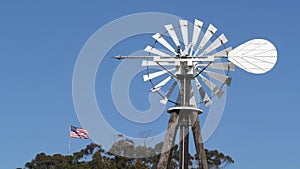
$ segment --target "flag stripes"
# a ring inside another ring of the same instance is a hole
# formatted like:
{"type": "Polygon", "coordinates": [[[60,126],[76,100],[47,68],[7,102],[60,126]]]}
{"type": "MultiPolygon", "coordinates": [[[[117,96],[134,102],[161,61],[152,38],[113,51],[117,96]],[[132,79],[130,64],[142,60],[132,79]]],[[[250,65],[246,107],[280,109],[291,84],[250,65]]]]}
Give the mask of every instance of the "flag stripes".
{"type": "Polygon", "coordinates": [[[88,131],[86,129],[72,126],[70,128],[70,138],[77,138],[84,139],[88,139],[88,131]]]}

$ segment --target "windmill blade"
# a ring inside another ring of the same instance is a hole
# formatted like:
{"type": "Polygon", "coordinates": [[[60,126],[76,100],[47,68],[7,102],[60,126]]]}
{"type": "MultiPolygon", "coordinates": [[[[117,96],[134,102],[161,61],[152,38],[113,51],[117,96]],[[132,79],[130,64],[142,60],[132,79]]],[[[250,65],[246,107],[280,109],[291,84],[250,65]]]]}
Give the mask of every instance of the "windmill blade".
{"type": "Polygon", "coordinates": [[[213,35],[217,30],[216,26],[215,28],[212,24],[210,24],[205,33],[199,45],[197,50],[196,51],[193,56],[196,56],[198,54],[199,50],[201,50],[207,43],[213,35]]]}
{"type": "Polygon", "coordinates": [[[177,47],[180,46],[180,42],[179,41],[176,33],[174,28],[172,24],[168,24],[170,25],[165,25],[165,27],[168,33],[177,47]]]}
{"type": "MultiPolygon", "coordinates": [[[[224,62],[222,63],[211,63],[208,67],[208,68],[221,70],[225,70],[234,71],[235,69],[235,67],[233,63],[229,62],[224,62]]],[[[207,66],[207,64],[200,64],[197,66],[207,66]]]]}
{"type": "Polygon", "coordinates": [[[167,103],[168,99],[174,90],[178,82],[176,81],[175,81],[167,92],[166,95],[160,102],[165,105],[167,103]]]}
{"type": "Polygon", "coordinates": [[[214,54],[212,54],[215,58],[224,57],[226,58],[226,56],[227,58],[229,53],[232,49],[232,47],[228,47],[230,48],[227,48],[214,54]]]}
{"type": "Polygon", "coordinates": [[[192,84],[190,84],[190,101],[189,101],[191,105],[196,106],[197,104],[196,99],[193,88],[192,84]]]}
{"type": "Polygon", "coordinates": [[[169,82],[172,78],[173,77],[169,76],[168,77],[152,88],[151,89],[152,92],[156,92],[157,91],[163,86],[169,82]]]}
{"type": "Polygon", "coordinates": [[[156,62],[155,61],[143,60],[141,65],[143,66],[159,66],[160,65],[163,66],[175,66],[175,63],[173,62],[159,62],[159,64],[156,62]]]}
{"type": "Polygon", "coordinates": [[[195,80],[196,86],[203,101],[205,106],[208,107],[212,102],[209,97],[208,95],[202,87],[200,83],[196,77],[195,80]]]}
{"type": "Polygon", "coordinates": [[[228,42],[228,41],[224,34],[221,35],[212,43],[206,48],[204,52],[203,52],[198,56],[202,56],[208,54],[222,45],[228,42]]]}
{"type": "Polygon", "coordinates": [[[156,72],[144,75],[143,76],[144,81],[148,81],[148,80],[158,77],[167,73],[168,73],[172,72],[176,70],[176,68],[171,69],[163,70],[156,72]]]}
{"type": "Polygon", "coordinates": [[[188,52],[188,51],[191,47],[191,43],[186,47],[185,48],[183,52],[183,56],[187,56],[188,52]]]}
{"type": "Polygon", "coordinates": [[[188,36],[188,21],[186,20],[179,20],[181,31],[183,39],[183,40],[185,47],[186,49],[188,45],[189,45],[188,36]]]}
{"type": "Polygon", "coordinates": [[[275,46],[270,42],[266,40],[262,39],[254,39],[244,43],[236,48],[229,52],[228,60],[245,71],[256,74],[260,74],[265,73],[271,70],[275,65],[277,61],[277,51],[275,46]]]}
{"type": "Polygon", "coordinates": [[[199,77],[200,75],[201,79],[208,88],[216,95],[220,98],[221,98],[224,93],[224,91],[219,88],[212,82],[207,79],[200,74],[199,77]]]}
{"type": "Polygon", "coordinates": [[[175,49],[162,37],[163,36],[158,33],[156,33],[156,34],[152,36],[152,37],[160,43],[169,50],[176,55],[178,54],[176,52],[175,49]]]}
{"type": "Polygon", "coordinates": [[[203,22],[196,19],[195,18],[194,25],[193,34],[192,41],[191,45],[190,56],[192,56],[192,53],[196,44],[198,40],[199,34],[200,36],[201,29],[203,25],[203,22]]]}
{"type": "Polygon", "coordinates": [[[232,79],[231,77],[220,74],[213,72],[205,70],[202,72],[204,72],[210,77],[220,82],[224,83],[229,86],[230,86],[232,79]]]}
{"type": "Polygon", "coordinates": [[[156,55],[163,56],[170,56],[170,55],[159,50],[155,48],[150,46],[145,46],[147,47],[143,50],[146,52],[148,52],[156,55]]]}

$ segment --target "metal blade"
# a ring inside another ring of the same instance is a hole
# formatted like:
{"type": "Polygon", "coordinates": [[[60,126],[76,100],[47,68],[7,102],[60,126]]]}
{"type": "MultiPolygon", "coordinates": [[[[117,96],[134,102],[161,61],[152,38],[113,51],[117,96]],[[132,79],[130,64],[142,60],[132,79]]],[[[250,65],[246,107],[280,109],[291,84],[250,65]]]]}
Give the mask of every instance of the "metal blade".
{"type": "MultiPolygon", "coordinates": [[[[233,63],[229,62],[225,62],[221,63],[213,63],[208,66],[208,68],[222,70],[226,70],[232,71],[236,70],[234,69],[235,67],[233,63]]],[[[199,66],[205,66],[208,64],[199,64],[199,66]]]]}
{"type": "Polygon", "coordinates": [[[160,43],[169,50],[176,55],[178,54],[176,52],[175,49],[162,37],[163,36],[158,33],[156,33],[156,34],[152,36],[152,37],[160,43]]]}
{"type": "Polygon", "coordinates": [[[191,46],[191,42],[184,50],[183,52],[183,56],[187,56],[188,50],[189,50],[191,46]]]}
{"type": "Polygon", "coordinates": [[[202,56],[208,54],[222,45],[228,42],[228,41],[224,34],[221,35],[213,42],[206,48],[204,52],[203,52],[198,56],[202,56]]]}
{"type": "Polygon", "coordinates": [[[214,79],[219,81],[220,82],[224,83],[229,86],[230,86],[232,78],[231,77],[220,74],[213,72],[205,70],[203,71],[210,77],[214,79]]]}
{"type": "Polygon", "coordinates": [[[229,52],[232,50],[232,47],[228,47],[230,48],[227,48],[214,54],[212,54],[213,56],[218,57],[226,57],[224,58],[228,57],[229,52]]]}
{"type": "Polygon", "coordinates": [[[148,46],[143,50],[146,52],[148,52],[156,55],[163,56],[170,56],[170,55],[159,50],[153,47],[149,46],[148,46]]]}
{"type": "Polygon", "coordinates": [[[204,77],[200,74],[201,75],[199,75],[206,86],[216,95],[220,98],[221,98],[224,93],[224,91],[218,88],[215,84],[204,77]]]}
{"type": "Polygon", "coordinates": [[[194,47],[195,47],[198,40],[199,34],[200,36],[201,29],[203,25],[203,22],[196,19],[195,18],[194,25],[193,36],[191,46],[190,56],[192,56],[192,54],[194,47]]]}
{"type": "Polygon", "coordinates": [[[196,86],[203,101],[205,106],[208,107],[212,102],[209,97],[208,95],[202,87],[200,83],[196,77],[195,80],[196,86]]]}
{"type": "Polygon", "coordinates": [[[186,20],[179,20],[181,31],[183,39],[183,40],[185,47],[186,49],[188,45],[189,45],[188,38],[188,21],[186,20]]]}
{"type": "Polygon", "coordinates": [[[149,80],[160,76],[167,73],[175,71],[176,68],[172,68],[174,69],[163,70],[156,72],[144,75],[143,76],[144,81],[148,81],[149,80]]]}
{"type": "Polygon", "coordinates": [[[201,50],[207,43],[213,35],[217,30],[216,26],[215,28],[212,24],[210,24],[205,33],[199,45],[197,50],[196,51],[193,56],[196,56],[198,54],[199,50],[201,50]]]}
{"type": "Polygon", "coordinates": [[[190,84],[190,101],[189,101],[191,106],[197,106],[197,104],[194,91],[192,84],[190,84]]]}
{"type": "Polygon", "coordinates": [[[172,24],[168,24],[170,25],[165,25],[165,27],[168,33],[174,42],[177,47],[180,46],[180,43],[177,36],[174,28],[172,24]]]}
{"type": "MultiPolygon", "coordinates": [[[[143,60],[141,65],[144,66],[159,66],[157,63],[157,62],[145,60],[143,60]]],[[[162,66],[175,66],[175,63],[173,62],[160,62],[158,63],[162,66]]]]}
{"type": "Polygon", "coordinates": [[[177,84],[177,81],[175,81],[170,88],[166,94],[166,96],[160,101],[162,104],[166,104],[168,100],[168,99],[174,90],[177,84]]]}
{"type": "Polygon", "coordinates": [[[270,42],[266,40],[262,39],[253,39],[239,46],[230,52],[229,53],[228,60],[232,62],[232,63],[248,72],[256,74],[260,74],[265,73],[271,70],[275,65],[277,61],[277,51],[275,46],[270,42]]]}
{"type": "Polygon", "coordinates": [[[169,82],[172,78],[170,75],[169,77],[168,77],[152,88],[151,89],[152,92],[156,92],[157,91],[163,86],[169,82]]]}

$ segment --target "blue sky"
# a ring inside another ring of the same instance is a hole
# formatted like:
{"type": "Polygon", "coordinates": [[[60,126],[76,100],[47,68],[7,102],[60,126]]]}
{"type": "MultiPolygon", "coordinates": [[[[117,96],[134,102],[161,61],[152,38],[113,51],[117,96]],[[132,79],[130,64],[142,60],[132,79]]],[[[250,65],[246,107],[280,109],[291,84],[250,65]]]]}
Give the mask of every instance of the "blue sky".
{"type": "MultiPolygon", "coordinates": [[[[298,65],[300,61],[298,49],[300,36],[299,9],[299,3],[289,0],[276,2],[271,0],[261,1],[257,0],[247,1],[174,1],[120,1],[112,0],[107,2],[93,1],[86,2],[80,1],[49,1],[45,2],[35,1],[14,1],[0,2],[0,103],[2,137],[0,147],[2,154],[0,162],[2,168],[14,168],[24,166],[25,162],[30,161],[38,152],[44,152],[48,154],[59,153],[66,154],[68,143],[68,124],[80,125],[72,102],[72,78],[75,62],[82,47],[90,36],[102,26],[120,17],[139,12],[161,12],[173,14],[192,21],[197,18],[217,26],[220,31],[226,34],[230,45],[234,46],[254,38],[265,38],[271,41],[276,45],[279,56],[277,64],[274,69],[264,75],[253,75],[238,69],[232,74],[233,80],[232,84],[228,89],[226,105],[222,120],[213,136],[205,144],[208,149],[217,149],[233,157],[236,163],[229,168],[237,169],[284,168],[293,169],[300,168],[298,161],[300,148],[299,121],[299,75],[298,65]]],[[[91,141],[73,140],[72,141],[72,151],[77,151],[91,141]]],[[[144,45],[152,42],[148,41],[144,45]]]]}

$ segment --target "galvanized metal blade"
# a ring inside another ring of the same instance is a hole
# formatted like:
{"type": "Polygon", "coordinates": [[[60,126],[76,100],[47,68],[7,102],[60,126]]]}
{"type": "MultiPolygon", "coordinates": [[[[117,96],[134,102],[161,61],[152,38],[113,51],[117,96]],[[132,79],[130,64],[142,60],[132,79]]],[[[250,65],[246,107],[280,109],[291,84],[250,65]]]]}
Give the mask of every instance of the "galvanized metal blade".
{"type": "Polygon", "coordinates": [[[190,105],[193,106],[197,107],[197,104],[194,92],[192,85],[191,83],[190,88],[190,105]]]}
{"type": "Polygon", "coordinates": [[[176,33],[174,28],[172,24],[168,24],[170,25],[165,25],[165,27],[168,33],[177,47],[180,46],[180,42],[179,41],[176,33]]]}
{"type": "Polygon", "coordinates": [[[170,56],[170,55],[155,48],[150,46],[148,46],[143,50],[146,52],[148,52],[156,55],[163,56],[170,56]]]}
{"type": "Polygon", "coordinates": [[[224,83],[229,86],[230,86],[232,79],[231,77],[217,73],[205,70],[202,72],[204,72],[210,77],[220,82],[224,83]]]}
{"type": "Polygon", "coordinates": [[[199,44],[198,48],[194,54],[193,56],[196,56],[198,53],[207,43],[215,33],[217,30],[216,26],[215,28],[212,24],[210,24],[205,33],[200,43],[199,44]]]}
{"type": "Polygon", "coordinates": [[[184,49],[183,54],[183,56],[187,56],[188,52],[188,51],[191,47],[191,43],[184,49]]]}
{"type": "Polygon", "coordinates": [[[208,95],[203,88],[197,78],[195,78],[195,83],[200,95],[205,106],[208,107],[212,102],[208,95]]]}
{"type": "Polygon", "coordinates": [[[198,56],[201,56],[206,55],[210,53],[214,50],[218,48],[222,45],[228,42],[228,41],[224,34],[221,35],[205,49],[204,52],[203,52],[198,56]]]}
{"type": "Polygon", "coordinates": [[[145,81],[149,81],[147,80],[153,79],[160,76],[165,74],[171,72],[175,71],[175,68],[171,69],[163,70],[156,72],[152,73],[144,75],[143,76],[143,80],[145,81]]]}
{"type": "Polygon", "coordinates": [[[160,101],[162,104],[166,104],[167,103],[170,96],[173,92],[178,82],[176,81],[175,81],[167,92],[164,98],[160,101]]]}
{"type": "Polygon", "coordinates": [[[221,98],[224,93],[225,92],[218,87],[214,83],[210,81],[206,78],[200,74],[199,77],[200,75],[201,79],[208,88],[216,95],[220,98],[221,98]]]}
{"type": "Polygon", "coordinates": [[[176,55],[178,54],[176,52],[175,49],[162,37],[163,36],[158,33],[156,33],[156,34],[152,36],[152,37],[165,47],[169,50],[176,55]]]}
{"type": "Polygon", "coordinates": [[[168,83],[172,78],[173,77],[169,76],[168,77],[152,88],[151,89],[152,92],[156,92],[156,91],[160,90],[160,88],[168,83]]]}
{"type": "Polygon", "coordinates": [[[194,47],[195,47],[198,40],[199,34],[200,36],[201,29],[203,25],[203,22],[196,19],[195,18],[194,25],[193,34],[192,41],[191,45],[190,56],[192,56],[192,51],[193,53],[194,47]]]}
{"type": "Polygon", "coordinates": [[[183,41],[185,48],[187,48],[189,44],[188,37],[188,21],[186,20],[179,20],[181,32],[182,34],[183,41]]]}
{"type": "MultiPolygon", "coordinates": [[[[235,69],[235,67],[233,63],[229,62],[224,62],[222,63],[211,63],[208,67],[208,68],[221,70],[225,70],[234,71],[235,69]]],[[[197,64],[200,66],[207,66],[207,64],[197,64]]]]}
{"type": "Polygon", "coordinates": [[[223,50],[213,54],[210,54],[217,58],[222,57],[223,58],[227,58],[229,54],[229,53],[232,49],[232,47],[228,47],[230,48],[227,48],[223,50]]]}

